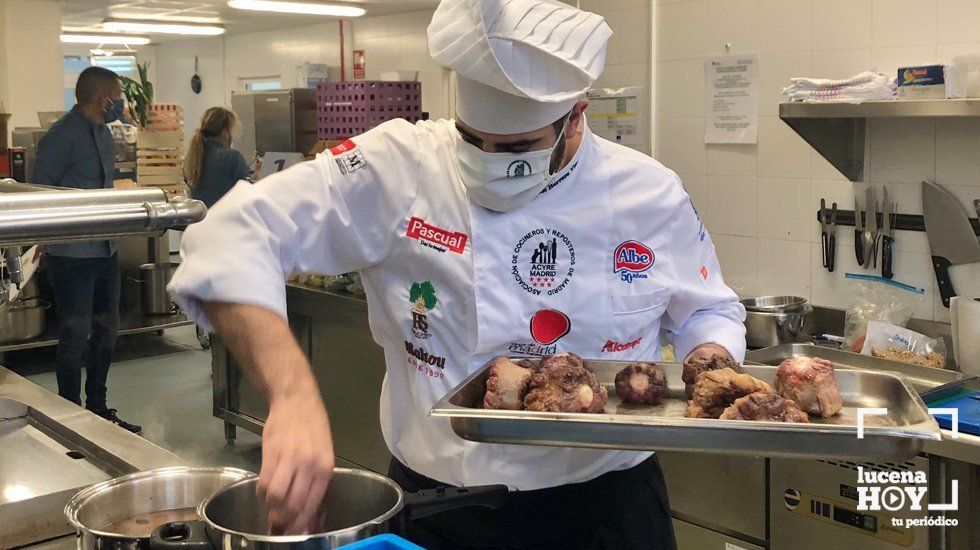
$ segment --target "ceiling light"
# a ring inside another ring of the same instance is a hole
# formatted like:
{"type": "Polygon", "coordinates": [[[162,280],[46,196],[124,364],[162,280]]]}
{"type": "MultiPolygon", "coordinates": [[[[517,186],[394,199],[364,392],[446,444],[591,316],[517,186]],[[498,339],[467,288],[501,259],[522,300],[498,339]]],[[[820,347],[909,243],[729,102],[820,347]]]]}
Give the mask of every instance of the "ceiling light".
{"type": "Polygon", "coordinates": [[[362,8],[352,6],[293,2],[272,0],[228,0],[228,6],[237,9],[285,13],[334,16],[341,17],[358,17],[363,15],[367,12],[362,8]]]}
{"type": "Polygon", "coordinates": [[[159,21],[165,23],[184,23],[207,24],[221,25],[222,19],[218,17],[177,15],[148,13],[130,12],[118,12],[113,10],[108,16],[114,19],[127,20],[133,20],[149,22],[159,21]]]}
{"type": "Polygon", "coordinates": [[[139,36],[109,35],[85,34],[62,34],[60,38],[62,43],[83,44],[120,45],[145,45],[150,43],[150,38],[139,36]]]}
{"type": "Polygon", "coordinates": [[[146,20],[141,21],[114,19],[107,19],[102,23],[102,28],[111,31],[126,32],[161,33],[170,34],[212,36],[221,35],[226,31],[223,27],[214,25],[202,25],[183,22],[151,21],[146,20]]]}

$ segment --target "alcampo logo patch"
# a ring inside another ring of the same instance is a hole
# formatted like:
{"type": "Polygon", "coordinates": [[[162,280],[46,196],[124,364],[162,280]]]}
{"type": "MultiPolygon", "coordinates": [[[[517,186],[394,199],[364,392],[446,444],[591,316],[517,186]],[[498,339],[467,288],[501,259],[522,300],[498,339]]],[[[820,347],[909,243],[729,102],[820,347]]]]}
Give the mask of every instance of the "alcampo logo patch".
{"type": "Polygon", "coordinates": [[[540,344],[545,346],[553,344],[570,332],[571,325],[570,320],[567,315],[557,310],[551,309],[543,309],[535,313],[530,320],[530,332],[533,339],[540,344]]]}

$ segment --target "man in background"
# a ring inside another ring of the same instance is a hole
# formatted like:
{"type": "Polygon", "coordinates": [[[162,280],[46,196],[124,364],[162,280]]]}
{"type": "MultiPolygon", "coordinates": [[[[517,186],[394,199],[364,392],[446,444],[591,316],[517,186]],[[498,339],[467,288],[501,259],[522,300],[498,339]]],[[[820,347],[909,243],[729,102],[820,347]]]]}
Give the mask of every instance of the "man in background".
{"type": "MultiPolygon", "coordinates": [[[[121,420],[114,409],[108,408],[106,382],[118,331],[119,320],[120,272],[114,241],[103,240],[75,243],[53,244],[47,248],[46,268],[55,296],[55,303],[60,329],[56,360],[59,395],[81,405],[81,369],[86,368],[85,406],[94,413],[134,433],[141,433],[141,427],[121,420]]],[[[38,144],[36,160],[31,179],[32,183],[83,189],[113,188],[115,145],[107,123],[123,119],[126,107],[118,74],[103,68],[90,66],[80,74],[75,88],[76,104],[72,110],[54,124],[38,144]]]]}

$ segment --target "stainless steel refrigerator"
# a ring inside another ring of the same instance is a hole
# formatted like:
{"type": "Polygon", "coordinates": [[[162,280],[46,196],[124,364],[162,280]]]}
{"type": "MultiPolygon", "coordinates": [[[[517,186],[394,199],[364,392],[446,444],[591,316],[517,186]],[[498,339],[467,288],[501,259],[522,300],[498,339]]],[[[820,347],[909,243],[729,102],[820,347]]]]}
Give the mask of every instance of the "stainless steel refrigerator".
{"type": "Polygon", "coordinates": [[[236,147],[247,159],[251,159],[256,153],[261,156],[268,152],[294,152],[306,154],[317,142],[316,102],[317,98],[316,88],[293,88],[273,91],[232,93],[232,109],[241,120],[243,127],[242,137],[236,142],[236,147]]]}

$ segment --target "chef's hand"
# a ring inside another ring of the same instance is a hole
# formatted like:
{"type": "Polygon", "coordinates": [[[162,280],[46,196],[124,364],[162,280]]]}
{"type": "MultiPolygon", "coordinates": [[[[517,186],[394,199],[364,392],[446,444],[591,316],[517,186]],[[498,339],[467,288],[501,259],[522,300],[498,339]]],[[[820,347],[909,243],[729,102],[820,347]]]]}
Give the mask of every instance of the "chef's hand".
{"type": "Polygon", "coordinates": [[[315,533],[318,529],[320,507],[335,466],[332,438],[327,414],[315,381],[294,392],[286,392],[270,396],[270,411],[263,430],[262,467],[258,484],[259,493],[265,497],[269,512],[269,523],[272,534],[283,535],[315,533]]]}
{"type": "Polygon", "coordinates": [[[705,359],[709,359],[715,355],[719,355],[730,359],[734,359],[728,350],[718,344],[712,343],[706,343],[698,346],[688,354],[684,361],[687,362],[688,360],[701,358],[705,359]]]}

